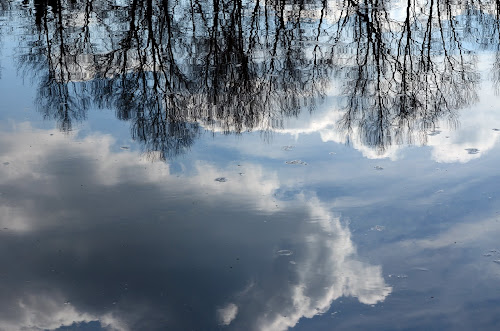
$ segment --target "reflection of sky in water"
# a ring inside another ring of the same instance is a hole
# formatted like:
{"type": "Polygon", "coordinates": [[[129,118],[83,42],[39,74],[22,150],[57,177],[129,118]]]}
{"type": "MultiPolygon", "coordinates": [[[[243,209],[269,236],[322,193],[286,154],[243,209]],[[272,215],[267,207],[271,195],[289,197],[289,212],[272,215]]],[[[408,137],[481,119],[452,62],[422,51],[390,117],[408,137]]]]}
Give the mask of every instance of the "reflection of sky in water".
{"type": "Polygon", "coordinates": [[[392,291],[383,279],[381,267],[359,262],[348,226],[332,215],[319,199],[302,192],[287,201],[273,200],[273,193],[281,187],[277,174],[249,162],[241,163],[239,167],[220,167],[206,162],[196,162],[196,174],[187,177],[171,175],[167,164],[141,161],[138,154],[126,151],[119,153],[110,151],[114,140],[109,136],[96,135],[77,141],[53,131],[34,130],[25,124],[19,131],[1,136],[2,158],[11,161],[1,168],[3,246],[3,262],[13,266],[3,273],[6,298],[1,319],[6,330],[15,330],[32,325],[48,329],[73,322],[99,320],[120,329],[128,329],[128,325],[152,328],[164,318],[181,327],[186,321],[175,320],[190,310],[213,309],[202,313],[207,316],[203,323],[215,323],[217,305],[220,322],[241,328],[278,330],[293,326],[303,317],[311,317],[328,311],[332,302],[342,296],[355,297],[363,304],[377,304],[392,291]],[[222,173],[227,175],[227,183],[213,180],[222,173]],[[237,175],[241,168],[245,176],[237,175]],[[22,265],[14,262],[23,259],[22,265]]]}
{"type": "MultiPolygon", "coordinates": [[[[337,81],[327,86],[325,98],[312,112],[305,111],[283,119],[283,125],[269,126],[273,119],[256,123],[241,135],[223,135],[236,130],[237,120],[216,126],[200,121],[201,126],[215,131],[202,133],[184,153],[160,162],[159,152],[142,153],[146,148],[131,138],[129,121],[117,121],[112,105],[99,110],[90,107],[83,122],[74,124],[72,132],[62,134],[51,119],[42,122],[36,90],[38,85],[21,74],[15,57],[25,52],[10,35],[3,34],[0,125],[0,330],[97,329],[101,326],[119,330],[191,329],[280,330],[291,328],[309,330],[425,329],[448,330],[495,329],[500,323],[497,316],[500,294],[497,284],[500,277],[500,215],[498,189],[499,137],[500,122],[493,82],[489,81],[496,59],[493,53],[478,54],[478,69],[483,79],[477,89],[478,102],[460,105],[456,123],[441,118],[433,128],[414,132],[412,139],[382,146],[370,145],[356,125],[349,136],[337,126],[345,111],[338,103],[342,84],[337,81]]],[[[84,19],[80,12],[68,26],[80,28],[84,19]]],[[[403,21],[405,13],[402,2],[396,6],[397,20],[403,21]]],[[[92,18],[92,33],[106,34],[92,18]]],[[[306,13],[316,20],[321,13],[316,9],[306,13]]],[[[328,24],[335,22],[329,15],[328,24]]]]}
{"type": "MultiPolygon", "coordinates": [[[[498,217],[495,174],[488,170],[497,160],[489,154],[472,163],[443,166],[421,158],[426,154],[409,155],[398,161],[385,161],[381,172],[372,169],[373,161],[344,153],[346,159],[332,162],[328,149],[323,150],[324,158],[310,153],[307,166],[287,165],[283,162],[292,156],[305,159],[300,138],[292,151],[283,151],[281,140],[263,147],[262,156],[241,155],[237,148],[243,141],[220,136],[212,143],[224,143],[227,156],[207,162],[188,158],[178,161],[184,171],[172,174],[167,163],[149,161],[135,152],[118,149],[112,136],[98,134],[76,139],[53,130],[38,130],[25,123],[1,137],[2,160],[10,163],[1,167],[1,212],[2,262],[10,267],[3,272],[2,324],[7,331],[33,325],[48,329],[81,321],[100,321],[120,329],[149,328],[165,324],[180,328],[207,325],[228,324],[236,329],[249,328],[277,330],[296,325],[301,317],[316,317],[319,328],[328,317],[342,329],[375,325],[385,328],[384,317],[425,326],[424,315],[437,325],[449,326],[448,317],[466,308],[455,303],[474,304],[486,319],[485,326],[491,325],[489,306],[481,306],[484,300],[496,302],[496,292],[490,290],[498,276],[497,254],[498,217]],[[365,317],[359,320],[354,313],[362,308],[347,300],[349,296],[366,305],[384,302],[363,313],[365,317]],[[336,210],[350,218],[350,224],[335,215],[336,210]],[[361,243],[361,257],[356,251],[354,242],[361,243]],[[476,293],[464,285],[472,280],[476,293]],[[222,175],[228,180],[222,183],[214,180],[222,175]],[[380,263],[364,263],[369,256],[380,263]],[[268,158],[274,149],[276,161],[268,158]],[[472,171],[483,173],[480,177],[471,175],[472,171]],[[355,161],[358,169],[348,168],[355,161]],[[331,192],[332,186],[343,192],[331,192]],[[418,159],[419,167],[411,166],[418,159]]],[[[474,324],[479,318],[464,314],[474,324]]]]}
{"type": "MultiPolygon", "coordinates": [[[[488,86],[489,82],[485,83],[480,98],[481,102],[470,112],[464,111],[460,118],[460,125],[457,127],[445,121],[440,122],[436,129],[428,130],[415,139],[413,145],[422,145],[429,146],[432,150],[432,158],[439,163],[466,162],[480,157],[480,153],[484,153],[493,148],[498,141],[500,131],[494,130],[500,128],[500,116],[497,110],[493,105],[496,98],[488,86]],[[478,149],[478,153],[468,151],[467,149],[478,149]]],[[[312,134],[319,134],[323,142],[333,142],[343,144],[348,143],[354,148],[358,150],[366,157],[371,159],[388,158],[395,160],[401,157],[404,153],[403,148],[408,147],[408,143],[391,145],[382,151],[378,149],[364,144],[360,139],[360,133],[355,130],[349,137],[335,129],[342,115],[342,111],[325,106],[323,110],[316,112],[311,115],[305,114],[300,118],[291,122],[288,127],[277,132],[289,134],[299,139],[301,135],[312,134]]]]}

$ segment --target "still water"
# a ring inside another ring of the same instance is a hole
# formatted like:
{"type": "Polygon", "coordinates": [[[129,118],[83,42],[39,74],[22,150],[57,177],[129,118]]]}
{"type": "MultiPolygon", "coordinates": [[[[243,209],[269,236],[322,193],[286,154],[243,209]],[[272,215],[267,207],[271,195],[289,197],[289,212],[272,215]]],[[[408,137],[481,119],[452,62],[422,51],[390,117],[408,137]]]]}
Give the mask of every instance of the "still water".
{"type": "Polygon", "coordinates": [[[500,318],[500,5],[497,1],[281,0],[50,0],[0,1],[0,330],[394,330],[499,330],[500,318]]]}

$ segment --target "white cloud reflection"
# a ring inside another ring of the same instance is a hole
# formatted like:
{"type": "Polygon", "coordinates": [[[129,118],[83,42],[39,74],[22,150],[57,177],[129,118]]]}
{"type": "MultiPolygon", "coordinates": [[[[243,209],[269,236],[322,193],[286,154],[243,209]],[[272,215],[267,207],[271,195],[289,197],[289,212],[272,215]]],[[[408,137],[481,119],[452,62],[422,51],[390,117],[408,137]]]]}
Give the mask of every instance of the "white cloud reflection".
{"type": "Polygon", "coordinates": [[[223,325],[228,325],[235,319],[238,312],[238,308],[234,303],[230,303],[224,307],[217,310],[217,314],[220,322],[223,325]]]}
{"type": "Polygon", "coordinates": [[[79,311],[68,302],[64,303],[61,297],[52,293],[44,295],[25,295],[16,302],[12,303],[11,311],[15,311],[15,315],[9,318],[1,317],[4,314],[0,314],[0,324],[1,322],[0,330],[5,331],[15,331],[24,330],[28,331],[51,330],[55,330],[63,326],[70,326],[74,324],[95,322],[99,323],[101,327],[111,331],[127,331],[129,330],[123,322],[110,313],[99,315],[79,311]]]}
{"type": "MultiPolygon", "coordinates": [[[[412,144],[418,146],[427,146],[431,148],[431,156],[434,161],[441,163],[450,163],[457,162],[464,163],[479,158],[493,148],[499,142],[500,132],[492,129],[500,129],[500,114],[492,107],[486,105],[494,101],[494,96],[483,91],[484,102],[471,109],[466,109],[460,112],[459,125],[457,127],[443,120],[437,126],[436,130],[418,133],[412,139],[412,144]],[[478,149],[477,153],[471,153],[469,149],[478,149]]],[[[284,129],[275,130],[280,133],[293,135],[297,139],[302,135],[318,133],[323,143],[332,142],[340,144],[349,143],[351,147],[361,152],[363,156],[369,159],[375,159],[388,158],[392,160],[396,160],[401,157],[403,149],[410,144],[394,144],[385,146],[384,150],[367,145],[363,142],[358,128],[354,126],[352,134],[348,136],[338,129],[338,123],[344,113],[334,107],[327,107],[312,114],[304,114],[284,129]]]]}
{"type": "MultiPolygon", "coordinates": [[[[237,167],[232,165],[222,168],[204,161],[196,161],[194,174],[187,176],[179,176],[172,174],[169,164],[162,162],[152,162],[138,153],[130,151],[116,152],[115,140],[109,135],[96,134],[80,139],[73,139],[53,130],[35,130],[25,123],[13,133],[0,132],[0,161],[9,163],[0,167],[0,185],[14,186],[45,197],[56,199],[60,196],[62,189],[71,189],[67,186],[81,187],[95,185],[112,187],[124,182],[141,184],[148,183],[168,192],[174,191],[178,195],[195,190],[202,190],[207,193],[202,199],[215,202],[223,195],[225,199],[250,200],[261,211],[276,211],[278,207],[269,197],[280,186],[276,172],[267,173],[261,166],[242,162],[237,167]],[[60,167],[65,162],[69,166],[64,172],[74,172],[76,176],[64,176],[69,182],[60,183],[60,174],[53,169],[60,167]],[[227,182],[221,183],[214,180],[219,177],[225,177],[227,182]],[[76,158],[66,158],[73,154],[76,158]],[[73,169],[74,165],[83,169],[73,169]]],[[[0,204],[0,226],[8,228],[12,231],[28,231],[50,225],[50,216],[43,223],[31,216],[36,213],[37,204],[32,201],[21,199],[14,204],[0,204]]]]}
{"type": "Polygon", "coordinates": [[[308,198],[301,196],[300,200],[307,206],[311,222],[306,222],[301,229],[303,242],[298,245],[297,251],[290,255],[276,257],[278,264],[280,259],[288,259],[290,263],[289,275],[275,280],[281,284],[272,291],[266,290],[271,284],[264,284],[270,280],[263,280],[263,284],[255,283],[241,294],[236,295],[239,314],[234,323],[236,328],[241,327],[254,330],[272,331],[285,330],[295,326],[301,318],[311,318],[319,314],[326,313],[331,307],[333,302],[340,297],[356,297],[361,303],[371,305],[383,301],[392,292],[392,288],[385,283],[380,266],[374,266],[358,260],[355,246],[351,239],[351,234],[347,225],[343,225],[339,217],[335,217],[316,197],[308,198]]]}

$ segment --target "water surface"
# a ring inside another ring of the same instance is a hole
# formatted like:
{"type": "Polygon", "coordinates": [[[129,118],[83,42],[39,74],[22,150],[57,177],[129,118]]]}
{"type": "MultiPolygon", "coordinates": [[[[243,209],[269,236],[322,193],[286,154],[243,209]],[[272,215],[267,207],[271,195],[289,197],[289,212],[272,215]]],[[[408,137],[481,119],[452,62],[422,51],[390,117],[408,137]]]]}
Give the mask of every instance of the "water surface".
{"type": "Polygon", "coordinates": [[[0,294],[0,331],[8,330],[498,330],[500,295],[500,203],[499,92],[500,9],[495,1],[281,1],[172,0],[0,1],[0,294]]]}

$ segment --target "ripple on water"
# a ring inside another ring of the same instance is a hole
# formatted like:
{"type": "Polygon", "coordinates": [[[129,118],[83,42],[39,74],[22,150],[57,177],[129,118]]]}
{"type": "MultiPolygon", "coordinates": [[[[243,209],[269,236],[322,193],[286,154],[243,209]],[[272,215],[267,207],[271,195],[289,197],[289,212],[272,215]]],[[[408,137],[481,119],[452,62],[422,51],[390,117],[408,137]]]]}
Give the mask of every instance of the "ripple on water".
{"type": "Polygon", "coordinates": [[[377,225],[373,227],[372,226],[371,230],[380,231],[381,231],[385,230],[385,226],[379,225],[377,225]]]}
{"type": "Polygon", "coordinates": [[[293,254],[294,253],[290,250],[282,249],[284,250],[279,250],[275,253],[277,253],[277,255],[282,256],[289,256],[293,254]]]}
{"type": "Polygon", "coordinates": [[[391,278],[405,279],[409,277],[405,274],[389,274],[388,277],[391,278]]]}
{"type": "Polygon", "coordinates": [[[284,163],[291,165],[307,165],[307,163],[303,161],[299,160],[290,160],[292,161],[287,161],[284,163]]]}
{"type": "Polygon", "coordinates": [[[468,153],[469,154],[477,154],[481,151],[479,149],[475,148],[469,148],[465,149],[468,153]]]}

